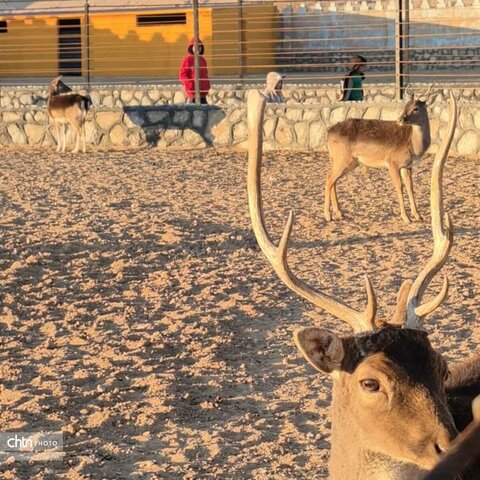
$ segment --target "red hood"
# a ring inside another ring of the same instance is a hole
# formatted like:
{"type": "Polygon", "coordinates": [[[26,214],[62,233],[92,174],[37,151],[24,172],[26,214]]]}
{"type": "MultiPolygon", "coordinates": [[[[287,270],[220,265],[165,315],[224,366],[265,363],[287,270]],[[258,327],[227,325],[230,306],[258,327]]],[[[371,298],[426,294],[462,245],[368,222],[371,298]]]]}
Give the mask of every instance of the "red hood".
{"type": "MultiPolygon", "coordinates": [[[[189,43],[187,50],[189,54],[193,54],[193,47],[195,42],[194,38],[192,38],[189,43]]],[[[204,51],[204,46],[201,40],[199,39],[198,43],[200,52],[200,55],[203,55],[204,51]]]]}
{"type": "MultiPolygon", "coordinates": [[[[195,42],[195,40],[196,39],[192,38],[189,43],[189,46],[193,46],[195,42]]],[[[199,38],[199,46],[204,44],[202,42],[199,38]]]]}

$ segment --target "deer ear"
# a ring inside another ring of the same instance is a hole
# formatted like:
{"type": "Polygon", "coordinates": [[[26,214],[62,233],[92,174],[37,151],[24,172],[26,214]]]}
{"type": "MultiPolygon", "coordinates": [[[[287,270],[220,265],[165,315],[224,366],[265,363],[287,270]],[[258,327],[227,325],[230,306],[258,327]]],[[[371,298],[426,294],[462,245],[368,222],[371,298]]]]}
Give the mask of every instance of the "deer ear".
{"type": "Polygon", "coordinates": [[[345,354],[341,339],[333,333],[327,330],[312,327],[296,330],[294,333],[294,342],[307,361],[317,370],[324,373],[330,373],[340,370],[342,361],[345,354]]]}

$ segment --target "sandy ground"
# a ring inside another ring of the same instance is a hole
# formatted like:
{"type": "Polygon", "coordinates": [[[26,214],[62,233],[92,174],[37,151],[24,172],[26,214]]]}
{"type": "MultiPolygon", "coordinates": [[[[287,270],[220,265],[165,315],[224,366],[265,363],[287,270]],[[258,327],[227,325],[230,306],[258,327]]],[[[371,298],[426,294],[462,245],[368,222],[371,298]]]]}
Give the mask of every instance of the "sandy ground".
{"type": "MultiPolygon", "coordinates": [[[[331,381],[316,372],[300,358],[290,337],[295,328],[316,323],[346,334],[347,328],[290,293],[278,280],[258,248],[250,228],[246,199],[246,154],[223,150],[98,152],[74,156],[39,150],[2,148],[0,152],[0,300],[0,430],[64,430],[67,451],[63,461],[1,464],[1,479],[326,479],[330,429],[329,411],[331,381]]],[[[339,184],[339,199],[346,215],[343,221],[327,225],[323,218],[323,184],[329,160],[318,153],[267,153],[264,166],[265,203],[269,227],[278,239],[289,208],[294,206],[297,218],[291,249],[291,264],[300,277],[359,308],[366,302],[362,276],[369,272],[377,292],[381,317],[391,315],[398,287],[404,279],[414,277],[431,253],[428,194],[431,157],[414,170],[418,204],[426,221],[405,226],[398,217],[395,194],[385,171],[353,172],[339,184]]],[[[450,158],[445,173],[446,202],[455,226],[455,244],[445,268],[452,285],[447,302],[427,322],[433,343],[452,361],[468,356],[480,345],[480,248],[478,243],[480,212],[480,161],[450,158]]],[[[441,279],[435,279],[432,287],[439,288],[441,279]]]]}

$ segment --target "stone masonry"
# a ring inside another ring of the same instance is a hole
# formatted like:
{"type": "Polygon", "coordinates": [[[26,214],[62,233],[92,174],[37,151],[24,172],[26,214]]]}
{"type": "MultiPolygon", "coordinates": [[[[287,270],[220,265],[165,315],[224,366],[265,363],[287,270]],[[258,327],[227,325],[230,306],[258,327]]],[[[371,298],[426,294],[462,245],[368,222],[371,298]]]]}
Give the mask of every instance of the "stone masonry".
{"type": "MultiPolygon", "coordinates": [[[[87,148],[97,147],[105,149],[149,147],[166,148],[200,148],[221,146],[245,149],[247,144],[245,92],[231,88],[215,91],[209,98],[216,103],[206,106],[185,105],[182,91],[160,87],[132,87],[120,90],[101,88],[89,92],[95,105],[88,114],[86,124],[87,148]]],[[[366,102],[337,103],[338,89],[333,86],[322,88],[313,88],[305,85],[286,89],[286,104],[267,107],[264,128],[266,149],[325,149],[325,134],[328,126],[347,118],[372,118],[390,120],[397,119],[404,105],[400,102],[391,101],[393,86],[370,85],[366,90],[366,102]]],[[[48,125],[44,87],[2,88],[0,115],[0,143],[7,145],[44,145],[52,147],[56,146],[56,136],[53,127],[48,125]]],[[[453,89],[459,104],[459,119],[451,152],[465,155],[476,155],[480,153],[480,90],[469,86],[453,89]]],[[[432,141],[431,154],[437,150],[446,129],[448,114],[446,99],[449,90],[443,89],[438,95],[430,110],[432,141]]],[[[71,134],[69,130],[68,148],[73,148],[71,134]]]]}

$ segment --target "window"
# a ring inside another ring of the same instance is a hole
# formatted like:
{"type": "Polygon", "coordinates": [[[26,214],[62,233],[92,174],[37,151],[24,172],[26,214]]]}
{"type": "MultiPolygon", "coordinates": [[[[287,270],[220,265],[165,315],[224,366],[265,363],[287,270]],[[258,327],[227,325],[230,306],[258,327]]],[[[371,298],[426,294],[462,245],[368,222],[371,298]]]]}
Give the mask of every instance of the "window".
{"type": "Polygon", "coordinates": [[[142,15],[137,15],[137,26],[148,26],[167,25],[171,25],[186,24],[186,13],[173,13],[169,14],[164,14],[142,15]]]}
{"type": "Polygon", "coordinates": [[[0,33],[7,33],[8,31],[7,22],[5,21],[0,21],[0,33]]]}
{"type": "Polygon", "coordinates": [[[81,22],[80,18],[73,18],[69,19],[58,19],[58,58],[59,74],[69,76],[82,76],[82,47],[81,26],[81,22]]]}

